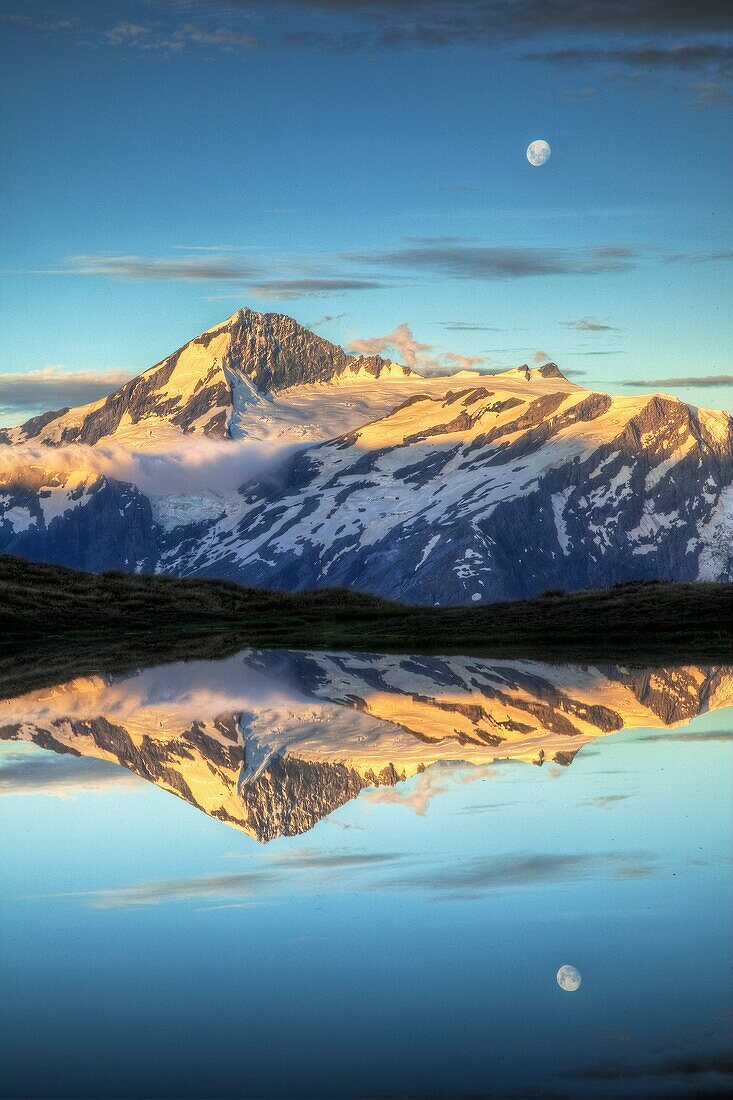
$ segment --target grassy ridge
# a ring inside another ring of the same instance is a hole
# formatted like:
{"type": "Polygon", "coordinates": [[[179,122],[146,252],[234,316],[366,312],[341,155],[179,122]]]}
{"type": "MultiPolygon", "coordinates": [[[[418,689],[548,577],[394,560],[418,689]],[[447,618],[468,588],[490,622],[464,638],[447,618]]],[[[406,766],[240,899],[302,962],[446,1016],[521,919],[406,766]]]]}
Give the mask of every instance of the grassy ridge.
{"type": "Polygon", "coordinates": [[[638,662],[733,661],[733,585],[644,583],[569,594],[549,594],[534,600],[474,607],[443,608],[407,606],[340,589],[301,593],[284,593],[245,588],[228,582],[180,579],[113,573],[95,575],[0,555],[0,690],[15,681],[53,683],[68,675],[182,659],[223,656],[247,645],[427,653],[485,653],[585,660],[633,660],[638,662]]]}

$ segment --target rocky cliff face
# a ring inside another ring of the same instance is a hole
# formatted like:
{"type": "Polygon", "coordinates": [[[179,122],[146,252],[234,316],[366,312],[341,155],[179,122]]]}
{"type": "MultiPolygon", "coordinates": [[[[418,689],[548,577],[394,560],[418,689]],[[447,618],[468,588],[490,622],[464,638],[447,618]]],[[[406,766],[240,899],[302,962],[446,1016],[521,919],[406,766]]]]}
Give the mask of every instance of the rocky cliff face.
{"type": "Polygon", "coordinates": [[[504,759],[568,766],[584,744],[624,728],[663,727],[683,723],[703,711],[733,704],[733,669],[716,667],[633,670],[611,665],[600,668],[466,658],[404,657],[368,654],[247,651],[224,662],[204,662],[147,670],[136,675],[89,678],[0,702],[0,739],[29,741],[48,751],[93,757],[116,763],[210,815],[262,841],[303,833],[368,787],[396,785],[433,766],[483,765],[504,759]]]}
{"type": "Polygon", "coordinates": [[[116,569],[131,571],[153,571],[158,560],[162,534],[154,522],[150,501],[136,486],[103,476],[75,477],[59,482],[58,478],[47,479],[43,468],[27,469],[9,484],[0,481],[0,551],[33,560],[65,565],[89,571],[116,569]]]}
{"type": "MultiPolygon", "coordinates": [[[[330,382],[347,372],[368,374],[376,379],[392,364],[376,356],[355,358],[347,355],[341,347],[334,345],[301,326],[291,318],[277,314],[262,314],[243,308],[227,322],[230,332],[230,347],[226,363],[229,370],[248,377],[260,393],[275,393],[299,385],[330,382]]],[[[410,374],[409,368],[400,368],[401,373],[410,374]]]]}

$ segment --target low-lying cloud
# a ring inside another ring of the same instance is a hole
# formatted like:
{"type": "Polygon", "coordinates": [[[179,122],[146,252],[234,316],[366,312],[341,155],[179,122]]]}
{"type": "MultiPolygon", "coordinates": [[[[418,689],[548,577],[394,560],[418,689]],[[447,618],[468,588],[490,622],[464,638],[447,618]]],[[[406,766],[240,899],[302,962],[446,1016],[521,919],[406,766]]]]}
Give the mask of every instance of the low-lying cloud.
{"type": "Polygon", "coordinates": [[[303,445],[249,440],[217,440],[188,436],[178,446],[168,446],[165,450],[139,451],[118,444],[101,442],[93,446],[77,444],[51,448],[37,442],[0,447],[0,483],[24,484],[30,476],[37,482],[38,467],[45,469],[45,485],[56,479],[62,485],[73,475],[82,475],[90,481],[103,476],[134,484],[144,493],[154,496],[173,494],[185,495],[212,492],[222,496],[233,495],[243,483],[283,460],[303,445]]]}

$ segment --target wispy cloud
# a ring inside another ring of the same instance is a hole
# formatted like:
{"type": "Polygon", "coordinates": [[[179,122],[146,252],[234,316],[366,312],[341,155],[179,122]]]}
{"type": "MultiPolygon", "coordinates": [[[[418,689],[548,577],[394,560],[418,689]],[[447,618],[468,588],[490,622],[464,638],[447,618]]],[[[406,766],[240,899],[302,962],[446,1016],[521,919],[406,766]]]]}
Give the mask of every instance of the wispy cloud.
{"type": "Polygon", "coordinates": [[[134,255],[83,254],[70,257],[63,268],[48,273],[143,280],[217,281],[215,282],[253,280],[263,276],[262,266],[255,263],[238,261],[228,256],[215,254],[195,256],[151,258],[134,255]]]}
{"type": "Polygon", "coordinates": [[[252,34],[226,26],[220,26],[210,29],[187,23],[179,27],[167,27],[160,24],[142,24],[131,22],[120,22],[104,32],[103,37],[109,46],[128,47],[147,51],[152,50],[176,54],[182,53],[190,46],[208,47],[228,53],[238,50],[254,50],[257,46],[257,40],[252,34]]]}
{"type": "MultiPolygon", "coordinates": [[[[89,18],[52,20],[26,13],[0,13],[0,22],[23,31],[49,35],[61,32],[75,32],[76,41],[84,44],[101,42],[111,47],[135,49],[139,51],[178,55],[192,48],[208,49],[225,53],[256,49],[259,41],[248,29],[209,22],[205,25],[162,19],[142,22],[131,19],[123,19],[111,24],[91,18],[92,12],[87,12],[89,18]]],[[[194,6],[200,15],[209,14],[215,9],[213,3],[207,13],[205,2],[194,6]]],[[[231,16],[231,5],[227,5],[231,16]]]]}
{"type": "MultiPolygon", "coordinates": [[[[576,247],[494,246],[469,237],[412,238],[391,249],[333,254],[264,254],[257,248],[238,245],[175,247],[172,255],[144,256],[132,253],[98,253],[70,255],[58,266],[19,272],[15,274],[103,278],[143,281],[171,281],[236,284],[255,296],[285,300],[393,287],[396,279],[414,278],[415,274],[433,278],[487,281],[550,277],[613,275],[625,272],[655,258],[653,250],[641,251],[622,244],[606,243],[576,247]]],[[[733,255],[728,249],[707,252],[671,254],[660,258],[667,263],[708,263],[729,261],[733,255]]],[[[566,327],[586,332],[613,331],[613,326],[587,317],[561,322],[566,327]]],[[[497,327],[470,322],[447,321],[438,323],[451,332],[502,331],[497,327]]]]}
{"type": "Polygon", "coordinates": [[[628,379],[623,382],[624,386],[647,389],[657,389],[661,387],[701,387],[728,386],[733,385],[733,375],[720,374],[716,375],[671,377],[651,379],[628,379]]]}
{"type": "MultiPolygon", "coordinates": [[[[479,898],[489,891],[522,888],[544,888],[596,879],[636,880],[656,873],[653,858],[642,854],[518,854],[472,858],[458,863],[415,853],[302,851],[264,859],[253,868],[241,871],[148,882],[74,893],[63,896],[80,897],[96,908],[121,908],[147,906],[203,899],[246,904],[295,890],[319,890],[423,893],[433,900],[462,900],[479,898]]],[[[422,800],[391,799],[423,814],[431,798],[442,791],[443,780],[439,776],[435,786],[422,780],[422,800]]],[[[372,801],[389,801],[372,797],[379,792],[389,796],[395,788],[371,792],[372,801]]]]}
{"type": "Polygon", "coordinates": [[[562,93],[562,98],[571,101],[576,101],[580,102],[593,100],[597,98],[599,92],[593,87],[587,86],[582,88],[568,90],[562,93]]]}
{"type": "MultiPolygon", "coordinates": [[[[427,278],[472,280],[478,282],[546,277],[594,276],[620,274],[638,267],[642,262],[686,263],[695,264],[723,262],[733,259],[733,251],[728,250],[660,255],[652,249],[640,250],[623,244],[603,243],[578,247],[501,246],[461,237],[411,238],[391,249],[333,254],[266,254],[257,247],[234,245],[174,247],[172,255],[144,256],[132,253],[99,253],[71,255],[55,267],[6,273],[120,279],[139,281],[171,281],[236,284],[255,296],[282,300],[391,288],[398,279],[414,279],[416,274],[427,278]]],[[[591,316],[559,322],[567,328],[588,332],[615,331],[614,327],[591,316]]],[[[495,326],[465,321],[444,321],[436,323],[451,332],[503,331],[495,326]]]]}
{"type": "Polygon", "coordinates": [[[626,794],[609,794],[585,800],[585,805],[590,805],[602,808],[606,808],[614,805],[619,802],[627,800],[630,796],[626,794]]]}
{"type": "Polygon", "coordinates": [[[24,30],[53,34],[64,31],[68,31],[74,27],[74,22],[70,19],[49,20],[41,18],[35,19],[26,13],[18,12],[5,12],[0,14],[0,24],[11,26],[24,30]]]}
{"type": "Polygon", "coordinates": [[[115,368],[97,371],[90,370],[71,372],[62,367],[48,366],[41,369],[20,373],[0,374],[0,412],[9,413],[15,410],[44,409],[55,409],[86,404],[109,394],[132,377],[135,371],[115,368]]]}
{"type": "MultiPolygon", "coordinates": [[[[715,1078],[723,1078],[729,1085],[733,1085],[733,1056],[727,1051],[664,1055],[658,1059],[624,1064],[615,1060],[611,1063],[598,1063],[584,1068],[564,1072],[563,1076],[569,1079],[604,1081],[653,1078],[676,1078],[689,1084],[691,1078],[700,1081],[704,1076],[714,1078],[708,1083],[714,1087],[716,1083],[715,1078]]],[[[710,1092],[703,1086],[700,1096],[719,1095],[723,1093],[710,1092]]]]}
{"type": "Polygon", "coordinates": [[[107,42],[112,45],[135,44],[141,44],[150,39],[151,31],[149,27],[131,22],[121,22],[103,33],[107,42]]]}
{"type": "MultiPolygon", "coordinates": [[[[69,257],[62,266],[29,273],[62,276],[76,276],[145,281],[158,281],[220,283],[237,283],[252,297],[289,300],[307,297],[332,295],[352,291],[378,289],[390,285],[373,276],[357,277],[350,273],[322,273],[313,270],[320,264],[334,268],[328,257],[298,258],[277,257],[269,258],[241,257],[234,254],[251,251],[242,246],[193,246],[184,255],[149,257],[132,254],[83,254],[69,257]]],[[[184,251],[183,246],[176,246],[177,251],[184,251]]]]}
{"type": "Polygon", "coordinates": [[[642,742],[688,743],[725,742],[733,740],[733,730],[718,729],[720,730],[711,730],[689,731],[681,733],[672,731],[645,735],[636,738],[635,741],[642,742]]]}
{"type": "Polygon", "coordinates": [[[603,323],[592,317],[586,317],[576,320],[560,322],[564,327],[580,331],[590,332],[609,331],[617,331],[613,326],[603,323]]]}
{"type": "Polygon", "coordinates": [[[193,252],[223,253],[230,252],[250,252],[255,250],[255,246],[251,245],[219,244],[215,245],[172,245],[174,251],[193,252]]]}
{"type": "Polygon", "coordinates": [[[342,313],[340,314],[327,314],[317,320],[310,323],[307,327],[313,330],[335,323],[345,318],[348,314],[342,313]]]}
{"type": "Polygon", "coordinates": [[[159,881],[123,887],[83,892],[71,895],[86,898],[96,908],[123,908],[165,904],[171,901],[182,901],[200,898],[231,898],[244,899],[262,895],[270,891],[281,878],[270,867],[250,871],[206,876],[194,878],[159,881]]]}
{"type": "Polygon", "coordinates": [[[620,245],[599,245],[582,249],[515,247],[497,247],[474,243],[458,238],[431,238],[417,240],[395,250],[370,253],[354,253],[344,257],[347,261],[383,267],[399,268],[474,280],[503,280],[543,276],[612,274],[628,270],[635,266],[638,256],[636,250],[620,245]]]}
{"type": "Polygon", "coordinates": [[[272,861],[274,865],[282,868],[286,867],[300,870],[311,869],[327,870],[370,867],[402,861],[405,857],[402,853],[394,852],[338,852],[307,851],[294,854],[284,854],[273,857],[272,861]]]}
{"type": "MultiPolygon", "coordinates": [[[[402,861],[407,857],[397,853],[355,853],[302,852],[271,858],[250,870],[151,882],[113,888],[79,892],[66,895],[86,899],[95,908],[123,908],[147,906],[200,899],[249,901],[273,896],[297,882],[297,889],[305,889],[311,886],[323,886],[324,882],[342,883],[344,875],[357,874],[402,861]]],[[[350,878],[349,882],[352,889],[355,881],[350,878]]]]}
{"type": "Polygon", "coordinates": [[[449,331],[460,332],[500,332],[505,331],[498,327],[476,323],[456,321],[451,321],[447,322],[437,322],[444,328],[449,331]]]}
{"type": "Polygon", "coordinates": [[[329,278],[296,278],[292,279],[278,279],[266,280],[252,285],[249,289],[250,295],[257,298],[268,298],[276,300],[290,300],[305,297],[326,295],[355,290],[368,290],[384,288],[387,284],[372,279],[329,278]]]}
{"type": "MultiPolygon", "coordinates": [[[[282,8],[318,15],[326,12],[332,17],[328,24],[318,17],[289,36],[292,41],[338,50],[365,48],[436,47],[466,43],[475,46],[495,46],[498,41],[509,38],[534,38],[550,33],[634,35],[669,32],[711,32],[725,30],[730,26],[729,10],[723,0],[703,0],[692,8],[685,0],[639,0],[635,4],[622,0],[513,0],[509,3],[498,0],[453,0],[449,5],[435,0],[298,0],[270,0],[269,9],[282,8]]],[[[246,11],[262,8],[261,0],[233,0],[234,5],[246,11]]]]}
{"type": "Polygon", "coordinates": [[[642,47],[610,49],[587,47],[534,52],[523,54],[524,60],[535,60],[556,65],[571,67],[590,65],[620,66],[643,71],[668,70],[713,70],[721,76],[730,76],[733,72],[733,45],[715,42],[703,43],[684,43],[668,46],[647,45],[642,47]]]}
{"type": "Polygon", "coordinates": [[[733,95],[720,81],[708,80],[706,81],[698,81],[690,83],[690,90],[693,94],[692,99],[688,100],[686,105],[694,110],[702,110],[712,106],[733,106],[733,95]]]}
{"type": "Polygon", "coordinates": [[[705,252],[679,253],[670,255],[665,258],[667,263],[691,263],[693,264],[727,262],[733,260],[733,250],[715,250],[705,252]]]}
{"type": "MultiPolygon", "coordinates": [[[[369,50],[437,49],[454,46],[494,49],[512,42],[533,42],[552,34],[582,40],[583,48],[560,51],[532,51],[531,58],[555,65],[563,54],[562,64],[612,64],[641,71],[681,68],[704,69],[714,62],[703,60],[703,51],[715,52],[716,44],[681,43],[676,46],[647,45],[643,38],[676,35],[693,36],[718,34],[731,29],[730,9],[725,0],[701,0],[693,6],[685,0],[497,0],[371,0],[200,0],[194,3],[157,3],[156,18],[140,21],[138,7],[134,19],[121,18],[117,22],[88,18],[85,25],[21,13],[3,17],[21,30],[49,33],[75,30],[80,44],[103,43],[115,50],[129,49],[175,59],[195,50],[229,54],[256,49],[261,42],[268,47],[341,53],[369,50]],[[596,44],[609,35],[614,45],[605,51],[596,44]],[[619,39],[633,42],[629,49],[616,45],[619,39]]],[[[583,88],[575,95],[588,99],[594,89],[583,88]]],[[[722,99],[703,94],[708,105],[722,99]]]]}
{"type": "Polygon", "coordinates": [[[651,857],[641,854],[622,856],[615,854],[590,855],[586,854],[527,854],[523,855],[491,856],[468,859],[459,864],[443,865],[394,877],[378,885],[383,888],[412,892],[423,891],[436,898],[477,898],[489,891],[522,887],[545,887],[551,885],[573,884],[590,879],[636,879],[655,874],[655,867],[651,857]]]}

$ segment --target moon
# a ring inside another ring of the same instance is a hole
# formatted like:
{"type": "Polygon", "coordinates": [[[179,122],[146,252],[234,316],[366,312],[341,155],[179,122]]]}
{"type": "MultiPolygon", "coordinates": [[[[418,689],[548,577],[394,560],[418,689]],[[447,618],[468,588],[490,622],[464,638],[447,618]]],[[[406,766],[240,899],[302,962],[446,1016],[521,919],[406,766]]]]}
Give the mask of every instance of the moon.
{"type": "Polygon", "coordinates": [[[542,139],[531,142],[527,148],[526,155],[529,162],[534,166],[543,166],[550,159],[551,153],[551,148],[548,142],[542,139]]]}
{"type": "Polygon", "coordinates": [[[579,989],[582,979],[580,972],[573,965],[565,964],[557,971],[557,982],[561,989],[571,992],[579,989]]]}

